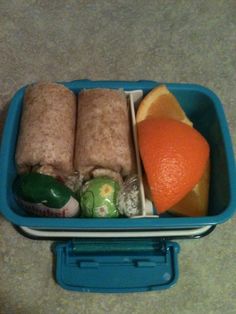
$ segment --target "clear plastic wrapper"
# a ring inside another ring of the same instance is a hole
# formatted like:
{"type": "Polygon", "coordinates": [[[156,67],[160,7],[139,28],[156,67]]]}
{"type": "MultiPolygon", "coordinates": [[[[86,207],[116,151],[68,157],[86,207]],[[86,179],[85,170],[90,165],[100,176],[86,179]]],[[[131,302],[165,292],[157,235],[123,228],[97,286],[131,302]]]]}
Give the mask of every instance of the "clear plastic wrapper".
{"type": "Polygon", "coordinates": [[[139,186],[139,181],[138,176],[133,175],[128,177],[127,178],[124,182],[119,192],[117,200],[117,206],[120,213],[122,215],[127,217],[138,216],[142,214],[139,186]]]}

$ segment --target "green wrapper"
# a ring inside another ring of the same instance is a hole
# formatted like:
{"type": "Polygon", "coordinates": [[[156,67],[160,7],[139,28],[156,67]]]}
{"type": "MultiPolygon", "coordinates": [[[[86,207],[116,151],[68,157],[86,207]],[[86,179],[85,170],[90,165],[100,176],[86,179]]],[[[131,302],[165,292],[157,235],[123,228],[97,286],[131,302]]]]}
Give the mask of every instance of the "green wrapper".
{"type": "Polygon", "coordinates": [[[16,196],[18,202],[29,212],[39,216],[72,217],[78,215],[79,211],[79,202],[77,201],[75,193],[72,191],[62,183],[58,181],[54,178],[50,176],[37,173],[26,173],[28,174],[19,175],[15,181],[13,185],[13,190],[16,196]]]}
{"type": "Polygon", "coordinates": [[[80,192],[80,205],[82,213],[82,216],[87,217],[108,218],[117,217],[119,216],[119,212],[116,206],[117,198],[118,193],[120,189],[119,184],[115,181],[109,178],[103,177],[98,177],[86,182],[82,188],[80,192]]]}

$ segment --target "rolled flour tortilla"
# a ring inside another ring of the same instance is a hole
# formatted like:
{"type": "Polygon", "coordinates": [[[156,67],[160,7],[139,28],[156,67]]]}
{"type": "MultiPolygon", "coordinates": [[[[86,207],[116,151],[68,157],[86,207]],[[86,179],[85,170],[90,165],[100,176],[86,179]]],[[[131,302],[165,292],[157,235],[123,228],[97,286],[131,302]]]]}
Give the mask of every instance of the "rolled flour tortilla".
{"type": "Polygon", "coordinates": [[[75,133],[76,111],[76,97],[74,93],[60,84],[52,83],[46,83],[42,82],[29,86],[26,90],[25,94],[18,140],[16,152],[16,161],[19,172],[29,171],[31,167],[42,168],[45,174],[45,169],[49,169],[50,175],[53,175],[53,172],[63,175],[69,174],[73,172],[73,160],[75,133]]]}
{"type": "Polygon", "coordinates": [[[80,92],[78,99],[77,128],[75,154],[75,169],[86,177],[90,177],[95,169],[107,169],[118,173],[122,176],[127,176],[133,171],[134,165],[134,154],[129,117],[128,105],[124,91],[105,89],[91,89],[80,92]]]}

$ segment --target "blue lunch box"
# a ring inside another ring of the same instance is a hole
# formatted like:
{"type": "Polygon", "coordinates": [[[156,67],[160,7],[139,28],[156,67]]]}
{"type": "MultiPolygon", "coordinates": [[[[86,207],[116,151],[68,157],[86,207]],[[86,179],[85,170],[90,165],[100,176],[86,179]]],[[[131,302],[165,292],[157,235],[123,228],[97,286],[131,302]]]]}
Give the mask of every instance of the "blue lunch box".
{"type": "MultiPolygon", "coordinates": [[[[164,215],[159,218],[142,218],[136,219],[120,218],[114,219],[60,218],[51,218],[31,217],[16,203],[12,190],[12,183],[16,176],[15,153],[25,86],[17,91],[10,104],[1,142],[0,153],[0,212],[21,232],[34,238],[63,238],[64,242],[56,242],[53,246],[53,251],[56,257],[56,280],[63,288],[80,291],[109,292],[127,292],[157,290],[167,288],[173,285],[178,277],[177,255],[179,251],[178,244],[169,240],[181,237],[199,237],[207,234],[212,231],[217,224],[225,222],[234,214],[236,206],[236,196],[234,192],[236,187],[235,165],[233,149],[227,124],[222,105],[219,99],[213,92],[206,88],[195,84],[164,83],[176,97],[189,118],[194,123],[194,127],[202,133],[210,145],[211,151],[211,173],[208,216],[192,218],[164,215]]],[[[123,81],[101,81],[80,80],[69,82],[61,82],[75,93],[79,93],[81,89],[92,88],[100,88],[123,89],[128,92],[140,90],[145,94],[161,83],[150,81],[139,81],[135,82],[123,81]]]]}

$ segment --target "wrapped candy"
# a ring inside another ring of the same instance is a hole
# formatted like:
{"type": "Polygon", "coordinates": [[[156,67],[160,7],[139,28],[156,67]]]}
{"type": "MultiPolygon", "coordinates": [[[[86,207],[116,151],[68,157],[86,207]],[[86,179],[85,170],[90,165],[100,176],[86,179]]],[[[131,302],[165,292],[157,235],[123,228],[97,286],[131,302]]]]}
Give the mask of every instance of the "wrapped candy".
{"type": "Polygon", "coordinates": [[[76,198],[75,193],[62,183],[58,181],[53,177],[46,175],[32,172],[21,175],[17,177],[13,185],[13,190],[16,196],[17,202],[25,208],[25,210],[38,216],[59,217],[73,217],[79,214],[79,203],[76,198]]]}
{"type": "Polygon", "coordinates": [[[82,214],[82,216],[87,217],[108,218],[119,217],[119,212],[116,205],[117,201],[117,197],[120,187],[116,180],[106,177],[97,177],[86,182],[80,191],[80,203],[82,214]]]}
{"type": "Polygon", "coordinates": [[[129,217],[136,216],[138,216],[142,214],[141,207],[140,195],[139,190],[139,181],[137,176],[129,176],[124,182],[119,192],[117,200],[117,206],[119,211],[121,215],[129,217]]]}
{"type": "Polygon", "coordinates": [[[141,216],[142,214],[138,177],[134,175],[129,177],[122,183],[121,182],[108,177],[97,177],[90,180],[85,183],[82,187],[80,194],[80,204],[83,217],[104,217],[108,218],[122,216],[130,217],[141,216]]]}

